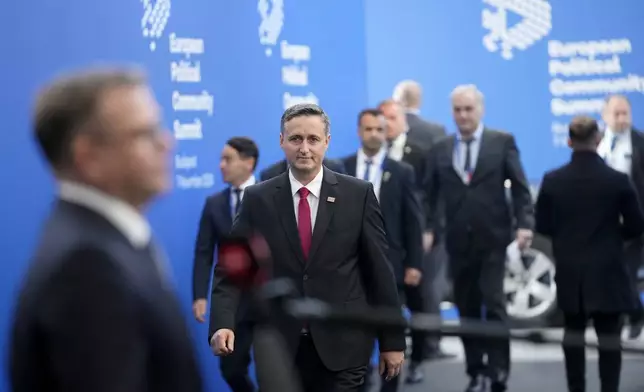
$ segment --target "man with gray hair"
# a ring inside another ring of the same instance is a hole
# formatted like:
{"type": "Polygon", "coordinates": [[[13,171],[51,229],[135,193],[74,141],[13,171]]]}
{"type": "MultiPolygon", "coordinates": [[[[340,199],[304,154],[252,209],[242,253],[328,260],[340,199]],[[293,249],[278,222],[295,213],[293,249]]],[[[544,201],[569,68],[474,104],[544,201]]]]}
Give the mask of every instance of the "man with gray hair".
{"type": "MultiPolygon", "coordinates": [[[[445,202],[445,242],[450,261],[450,272],[453,283],[454,300],[462,319],[481,319],[484,306],[486,320],[507,323],[506,305],[503,284],[505,270],[506,248],[514,237],[521,249],[530,245],[534,221],[532,196],[520,161],[518,148],[512,135],[485,127],[482,122],[484,108],[482,94],[473,84],[456,87],[451,95],[453,115],[458,131],[453,137],[443,139],[434,146],[429,155],[424,189],[427,197],[428,213],[427,228],[430,232],[437,226],[436,207],[439,198],[445,202]],[[513,211],[509,214],[504,183],[506,179],[510,179],[513,211]],[[513,228],[513,216],[518,226],[513,228]]],[[[510,368],[509,339],[464,338],[462,338],[466,356],[466,370],[471,379],[466,392],[485,392],[490,382],[492,392],[506,391],[510,368]]]]}
{"type": "Polygon", "coordinates": [[[408,128],[408,137],[410,141],[419,145],[426,150],[430,149],[436,142],[446,135],[446,131],[444,126],[440,124],[428,121],[420,117],[420,109],[422,102],[422,88],[418,82],[411,80],[403,80],[396,85],[392,97],[405,109],[408,128]]]}
{"type": "Polygon", "coordinates": [[[169,281],[161,250],[153,240],[150,226],[144,215],[145,208],[155,197],[170,187],[170,171],[167,163],[171,144],[168,132],[161,126],[160,109],[145,79],[138,71],[127,69],[98,69],[57,79],[39,94],[36,105],[34,123],[34,138],[56,178],[57,196],[43,230],[18,300],[11,338],[10,371],[12,390],[17,392],[60,391],[103,391],[138,392],[144,390],[175,392],[201,392],[203,387],[190,333],[184,321],[184,314],[169,281]]]}
{"type": "MultiPolygon", "coordinates": [[[[330,139],[330,122],[327,115],[319,106],[312,104],[298,104],[286,109],[281,118],[280,145],[288,162],[288,170],[278,176],[246,188],[241,207],[232,227],[231,237],[246,238],[257,234],[266,240],[271,253],[273,278],[287,278],[294,284],[296,297],[311,297],[342,307],[348,311],[359,311],[371,305],[399,309],[399,299],[393,271],[387,258],[387,242],[382,214],[371,183],[331,171],[322,164],[330,139]]],[[[281,316],[276,320],[301,379],[304,392],[347,392],[360,390],[364,382],[375,339],[378,338],[380,353],[380,369],[389,380],[399,375],[404,358],[405,340],[404,331],[372,331],[315,322],[301,323],[287,316],[281,316]]],[[[218,309],[211,316],[211,346],[218,356],[230,355],[234,351],[236,313],[238,308],[239,291],[219,262],[215,267],[215,279],[212,296],[213,309],[218,309]]],[[[264,381],[260,378],[259,386],[262,391],[264,381]]],[[[255,347],[259,356],[261,347],[255,347]]]]}

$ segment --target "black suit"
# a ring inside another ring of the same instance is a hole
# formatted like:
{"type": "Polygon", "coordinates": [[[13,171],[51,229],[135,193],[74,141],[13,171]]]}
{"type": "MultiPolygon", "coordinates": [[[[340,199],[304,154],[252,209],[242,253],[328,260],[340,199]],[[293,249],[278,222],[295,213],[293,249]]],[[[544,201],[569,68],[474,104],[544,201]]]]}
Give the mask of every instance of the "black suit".
{"type": "MultiPolygon", "coordinates": [[[[600,342],[619,343],[621,327],[619,314],[633,310],[634,304],[628,271],[623,255],[624,241],[640,237],[644,231],[644,219],[634,190],[627,176],[608,167],[598,154],[591,152],[574,152],[570,163],[545,175],[537,201],[536,231],[552,238],[554,258],[557,264],[556,276],[558,304],[564,313],[565,321],[565,340],[574,340],[572,333],[584,334],[588,319],[592,319],[600,342]]],[[[585,356],[583,347],[564,347],[569,387],[571,391],[585,391],[585,356]]],[[[599,364],[603,392],[617,392],[621,365],[621,352],[600,350],[599,364]]]]}
{"type": "MultiPolygon", "coordinates": [[[[328,169],[324,169],[318,208],[309,255],[306,259],[299,238],[295,214],[294,194],[298,190],[291,190],[288,171],[272,179],[247,188],[239,214],[235,220],[232,232],[234,236],[246,236],[257,232],[266,239],[272,255],[273,267],[269,273],[276,278],[288,278],[294,283],[300,296],[317,298],[349,310],[359,310],[371,305],[398,307],[399,301],[392,270],[387,259],[387,242],[381,213],[371,184],[348,176],[335,173],[328,169]]],[[[302,324],[291,318],[284,316],[275,321],[301,374],[305,391],[357,391],[363,381],[372,351],[375,334],[368,331],[311,322],[308,328],[310,334],[302,335],[302,324]]],[[[238,291],[217,265],[214,274],[219,277],[213,290],[213,305],[219,310],[211,315],[212,331],[224,328],[233,329],[237,305],[238,291]]],[[[405,347],[404,333],[388,331],[378,335],[381,351],[402,351],[405,347]]]]}
{"type": "MultiPolygon", "coordinates": [[[[423,253],[422,242],[423,224],[423,211],[416,193],[414,170],[410,165],[385,158],[382,165],[382,175],[379,196],[379,202],[383,217],[389,246],[388,258],[393,268],[401,297],[411,312],[423,312],[423,300],[420,287],[409,286],[404,284],[404,275],[407,268],[421,269],[423,253]]],[[[414,363],[421,363],[425,357],[425,333],[412,332],[412,340],[413,344],[411,358],[414,363]]],[[[357,154],[342,159],[348,175],[356,176],[357,168],[357,154]]],[[[382,391],[396,391],[399,384],[397,378],[383,384],[382,391]]]]}
{"type": "MultiPolygon", "coordinates": [[[[287,171],[288,167],[288,164],[286,160],[282,160],[265,169],[260,172],[260,181],[265,181],[272,178],[276,177],[287,171]]],[[[329,169],[333,171],[338,173],[345,174],[345,169],[340,161],[333,159],[326,159],[326,157],[323,161],[323,165],[329,169]]]]}
{"type": "Polygon", "coordinates": [[[420,146],[427,151],[443,137],[446,136],[446,131],[444,126],[440,124],[431,122],[425,120],[415,113],[407,113],[406,116],[407,122],[409,129],[407,135],[411,142],[420,146]]]}
{"type": "MultiPolygon", "coordinates": [[[[232,217],[233,211],[231,201],[231,188],[227,188],[207,198],[201,216],[195,250],[193,277],[193,300],[202,299],[208,299],[208,291],[210,284],[215,249],[220,242],[227,237],[232,226],[232,217]]],[[[243,298],[240,302],[240,308],[237,313],[235,350],[232,355],[220,358],[220,367],[223,378],[228,384],[233,392],[255,391],[255,388],[248,374],[248,367],[251,361],[251,352],[253,329],[253,319],[249,313],[249,298],[243,298]]],[[[211,304],[211,313],[217,311],[211,304]]]]}
{"type": "Polygon", "coordinates": [[[139,392],[145,390],[177,392],[202,391],[202,383],[190,333],[184,322],[184,315],[172,289],[164,282],[150,250],[135,248],[125,236],[104,218],[91,210],[63,201],[58,201],[44,227],[37,250],[19,297],[11,338],[10,370],[12,391],[19,392],[55,391],[74,392],[101,391],[139,392]]]}
{"type": "MultiPolygon", "coordinates": [[[[438,142],[429,154],[425,190],[428,198],[427,225],[430,229],[436,226],[436,208],[439,197],[443,200],[446,223],[445,232],[445,244],[449,256],[455,302],[462,318],[481,318],[481,305],[485,305],[488,320],[507,321],[506,306],[503,285],[505,266],[506,248],[513,238],[513,216],[520,228],[532,229],[533,225],[533,205],[530,190],[519,159],[519,154],[513,135],[484,128],[478,141],[480,147],[471,180],[468,185],[461,177],[454,161],[454,155],[459,142],[456,137],[445,138],[438,142]],[[506,178],[512,181],[512,199],[514,211],[510,210],[504,185],[506,178]]],[[[463,338],[468,373],[472,378],[487,373],[502,389],[509,374],[509,341],[463,338]],[[488,353],[488,365],[483,364],[483,356],[488,353]]]]}

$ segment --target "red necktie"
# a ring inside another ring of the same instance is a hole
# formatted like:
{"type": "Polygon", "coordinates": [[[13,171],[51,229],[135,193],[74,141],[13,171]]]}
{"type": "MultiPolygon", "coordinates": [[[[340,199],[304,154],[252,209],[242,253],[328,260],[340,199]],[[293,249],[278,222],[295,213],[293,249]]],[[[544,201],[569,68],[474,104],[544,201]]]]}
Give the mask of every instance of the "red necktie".
{"type": "Polygon", "coordinates": [[[298,206],[298,231],[302,248],[305,258],[308,258],[311,243],[312,235],[311,212],[307,197],[311,193],[307,188],[303,187],[298,190],[300,198],[298,206]]]}

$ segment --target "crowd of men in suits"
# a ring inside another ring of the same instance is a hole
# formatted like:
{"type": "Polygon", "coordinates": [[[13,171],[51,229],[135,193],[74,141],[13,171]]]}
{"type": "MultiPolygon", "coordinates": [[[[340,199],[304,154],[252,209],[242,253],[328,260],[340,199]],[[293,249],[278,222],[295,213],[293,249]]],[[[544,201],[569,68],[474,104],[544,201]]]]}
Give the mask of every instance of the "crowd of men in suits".
{"type": "MultiPolygon", "coordinates": [[[[380,306],[398,310],[403,303],[412,311],[437,311],[442,294],[434,289],[438,248],[446,249],[456,305],[462,318],[494,320],[508,326],[503,288],[506,248],[513,239],[522,249],[530,246],[534,229],[552,238],[557,265],[558,301],[564,313],[566,340],[579,339],[591,319],[601,341],[619,339],[623,314],[629,314],[632,335],[638,335],[643,318],[632,271],[641,259],[644,136],[632,129],[630,104],[624,96],[607,98],[604,116],[608,128],[602,136],[596,121],[582,117],[570,122],[571,163],[545,175],[536,214],[513,135],[483,125],[484,98],[475,85],[463,85],[452,90],[451,105],[458,132],[447,137],[443,128],[419,118],[420,86],[407,80],[396,88],[393,98],[358,114],[359,151],[338,161],[325,158],[331,137],[329,116],[317,105],[305,103],[287,108],[280,119],[280,145],[286,159],[263,171],[257,183],[253,174],[259,161],[259,147],[248,137],[230,138],[221,152],[220,168],[228,188],[206,199],[199,226],[194,263],[194,318],[210,324],[208,341],[215,355],[221,356],[221,372],[233,391],[255,391],[248,373],[255,320],[253,308],[215,253],[221,239],[261,236],[272,253],[272,277],[290,279],[299,297],[313,297],[354,312],[380,306]],[[505,184],[510,179],[512,203],[508,203],[505,184]]],[[[172,144],[161,124],[159,106],[141,72],[127,69],[99,69],[58,78],[39,95],[35,110],[34,136],[59,185],[58,197],[45,224],[15,309],[9,361],[12,389],[17,392],[58,391],[204,391],[190,334],[168,276],[167,261],[143,213],[146,206],[169,187],[168,155],[172,144]]],[[[306,392],[345,392],[366,390],[373,344],[377,341],[383,391],[398,390],[406,346],[405,331],[359,329],[314,321],[303,323],[283,313],[274,321],[306,392]]],[[[505,392],[510,372],[510,340],[463,336],[469,392],[505,392]]],[[[421,361],[443,357],[437,338],[414,332],[408,383],[422,381],[421,361]]],[[[602,392],[618,391],[621,351],[600,349],[602,392]]],[[[564,350],[570,391],[585,391],[584,351],[570,346],[564,350]]]]}

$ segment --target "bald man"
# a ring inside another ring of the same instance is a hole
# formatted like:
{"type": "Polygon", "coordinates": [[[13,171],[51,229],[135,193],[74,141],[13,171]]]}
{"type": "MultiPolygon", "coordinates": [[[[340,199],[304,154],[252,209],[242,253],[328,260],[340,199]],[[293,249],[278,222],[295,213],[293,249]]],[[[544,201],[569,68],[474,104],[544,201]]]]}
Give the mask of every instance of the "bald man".
{"type": "Polygon", "coordinates": [[[412,80],[404,80],[397,84],[394,90],[393,99],[398,101],[405,110],[409,128],[408,135],[410,141],[420,146],[424,149],[428,150],[440,139],[446,135],[446,131],[443,125],[436,123],[427,121],[420,117],[420,109],[422,101],[422,89],[419,83],[412,80]]]}

